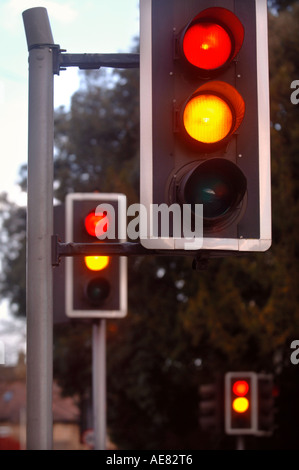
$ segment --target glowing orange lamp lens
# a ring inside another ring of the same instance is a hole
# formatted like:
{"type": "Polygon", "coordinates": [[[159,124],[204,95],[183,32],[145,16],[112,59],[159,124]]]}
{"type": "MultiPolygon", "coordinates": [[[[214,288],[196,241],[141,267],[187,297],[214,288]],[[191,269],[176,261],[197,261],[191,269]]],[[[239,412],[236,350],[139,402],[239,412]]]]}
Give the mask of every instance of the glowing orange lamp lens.
{"type": "Polygon", "coordinates": [[[216,23],[206,22],[199,22],[190,26],[190,27],[186,32],[183,41],[183,49],[186,59],[193,65],[204,70],[211,70],[216,69],[224,65],[230,57],[232,50],[232,43],[229,35],[223,27],[216,23]]]}
{"type": "Polygon", "coordinates": [[[108,266],[109,262],[109,256],[86,256],[84,259],[87,268],[93,271],[99,271],[104,269],[108,266]]]}
{"type": "Polygon", "coordinates": [[[243,397],[238,397],[233,401],[232,406],[235,412],[236,411],[238,413],[243,413],[247,411],[249,407],[249,402],[247,398],[243,397]]]}
{"type": "MultiPolygon", "coordinates": [[[[106,217],[106,214],[96,215],[94,211],[93,211],[86,216],[85,221],[85,228],[89,235],[96,237],[96,227],[98,223],[99,222],[104,218],[106,217]]],[[[107,232],[108,226],[106,222],[103,226],[103,233],[107,232]]]]}
{"type": "Polygon", "coordinates": [[[196,95],[189,100],[184,110],[183,117],[184,126],[188,134],[194,139],[199,142],[206,143],[215,143],[220,141],[226,137],[231,132],[233,121],[233,117],[231,109],[227,103],[221,97],[211,94],[205,94],[196,95]]]}
{"type": "Polygon", "coordinates": [[[247,382],[244,380],[239,380],[235,382],[233,386],[233,393],[238,396],[240,396],[240,397],[245,395],[248,393],[249,387],[248,382],[247,382]]]}

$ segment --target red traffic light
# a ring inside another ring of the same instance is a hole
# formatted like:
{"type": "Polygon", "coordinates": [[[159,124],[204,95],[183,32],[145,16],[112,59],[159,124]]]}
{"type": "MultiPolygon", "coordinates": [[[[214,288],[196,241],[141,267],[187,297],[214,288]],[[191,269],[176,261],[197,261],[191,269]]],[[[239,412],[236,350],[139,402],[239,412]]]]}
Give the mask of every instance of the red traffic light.
{"type": "Polygon", "coordinates": [[[88,234],[94,237],[96,237],[98,233],[99,227],[102,234],[107,232],[108,228],[107,215],[107,213],[99,214],[101,215],[96,215],[95,210],[86,215],[85,220],[84,219],[85,228],[88,234]],[[98,226],[99,222],[103,220],[105,217],[106,219],[106,223],[102,222],[102,225],[98,226]],[[96,234],[96,230],[97,228],[97,232],[96,234]]]}
{"type": "Polygon", "coordinates": [[[243,380],[239,380],[233,383],[233,393],[236,395],[241,397],[246,395],[248,393],[249,389],[249,385],[247,381],[243,380]]]}
{"type": "Polygon", "coordinates": [[[201,69],[212,70],[220,67],[224,65],[230,57],[232,48],[232,44],[230,36],[224,28],[218,24],[207,22],[201,22],[191,25],[184,35],[183,44],[184,55],[191,64],[201,69]]]}
{"type": "Polygon", "coordinates": [[[217,70],[230,63],[239,51],[242,45],[244,37],[244,28],[239,19],[230,11],[224,8],[212,7],[203,11],[194,18],[187,26],[183,32],[180,43],[181,49],[181,53],[187,62],[195,68],[204,72],[217,70]]]}

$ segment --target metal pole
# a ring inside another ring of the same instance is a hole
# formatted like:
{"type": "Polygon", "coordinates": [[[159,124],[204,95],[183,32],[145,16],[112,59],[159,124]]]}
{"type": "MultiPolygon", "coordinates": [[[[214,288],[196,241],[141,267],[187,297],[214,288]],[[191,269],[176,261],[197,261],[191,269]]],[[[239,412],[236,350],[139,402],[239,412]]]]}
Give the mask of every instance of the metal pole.
{"type": "Polygon", "coordinates": [[[106,321],[102,319],[93,324],[93,329],[92,333],[93,337],[93,403],[94,444],[94,450],[106,450],[106,321]]]}
{"type": "Polygon", "coordinates": [[[53,293],[51,255],[51,236],[53,232],[53,138],[54,134],[53,113],[53,63],[51,46],[53,42],[47,11],[43,8],[34,8],[24,11],[23,17],[29,53],[29,83],[28,182],[27,232],[27,448],[33,450],[48,450],[52,448],[53,432],[52,405],[53,357],[53,312],[52,301],[53,293]]]}
{"type": "Polygon", "coordinates": [[[244,436],[242,436],[238,435],[236,441],[236,450],[245,450],[245,445],[244,436]]]}

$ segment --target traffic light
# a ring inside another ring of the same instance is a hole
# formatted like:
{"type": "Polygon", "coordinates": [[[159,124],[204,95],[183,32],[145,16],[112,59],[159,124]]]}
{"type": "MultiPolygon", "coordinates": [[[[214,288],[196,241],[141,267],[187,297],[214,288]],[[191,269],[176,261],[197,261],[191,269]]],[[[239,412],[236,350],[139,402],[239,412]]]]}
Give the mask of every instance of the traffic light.
{"type": "Polygon", "coordinates": [[[270,435],[273,433],[275,421],[275,405],[274,386],[273,379],[272,375],[266,374],[259,374],[258,377],[258,429],[260,435],[270,435]]]}
{"type": "Polygon", "coordinates": [[[270,151],[270,136],[267,28],[267,0],[219,0],[214,7],[209,0],[141,0],[140,59],[141,141],[140,180],[140,204],[147,209],[141,219],[141,243],[147,248],[174,249],[197,249],[233,251],[265,251],[271,244],[270,151]],[[167,216],[170,224],[164,225],[167,216]]]}
{"type": "MultiPolygon", "coordinates": [[[[108,256],[104,255],[98,256],[74,256],[66,259],[66,313],[68,317],[85,318],[115,318],[124,317],[127,312],[127,258],[116,256],[108,256]]],[[[66,239],[68,243],[89,243],[98,244],[124,241],[124,236],[126,229],[126,196],[118,194],[84,193],[67,194],[66,201],[66,239]]]]}
{"type": "Polygon", "coordinates": [[[199,388],[199,423],[201,430],[206,431],[213,433],[220,433],[223,428],[223,413],[224,409],[223,402],[223,380],[219,378],[215,381],[213,383],[200,385],[199,388]]]}
{"type": "Polygon", "coordinates": [[[225,375],[225,432],[228,434],[242,435],[249,434],[257,434],[257,428],[257,374],[253,372],[230,372],[225,375]]]}

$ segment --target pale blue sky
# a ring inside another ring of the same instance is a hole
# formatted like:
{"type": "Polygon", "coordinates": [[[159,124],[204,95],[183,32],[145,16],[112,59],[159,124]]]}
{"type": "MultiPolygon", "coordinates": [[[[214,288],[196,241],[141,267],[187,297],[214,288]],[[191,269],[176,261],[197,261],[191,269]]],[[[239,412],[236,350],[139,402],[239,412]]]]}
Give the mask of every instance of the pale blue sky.
{"type": "MultiPolygon", "coordinates": [[[[28,70],[28,54],[22,17],[22,13],[25,9],[41,6],[47,9],[55,42],[70,53],[89,52],[129,52],[133,42],[133,38],[139,35],[139,0],[64,0],[0,0],[0,37],[1,49],[0,82],[0,192],[8,190],[13,200],[22,201],[19,197],[15,185],[18,175],[18,167],[27,160],[28,70]]],[[[79,81],[77,69],[69,68],[54,79],[54,101],[55,107],[61,104],[68,104],[70,97],[79,86],[79,81]]]]}

